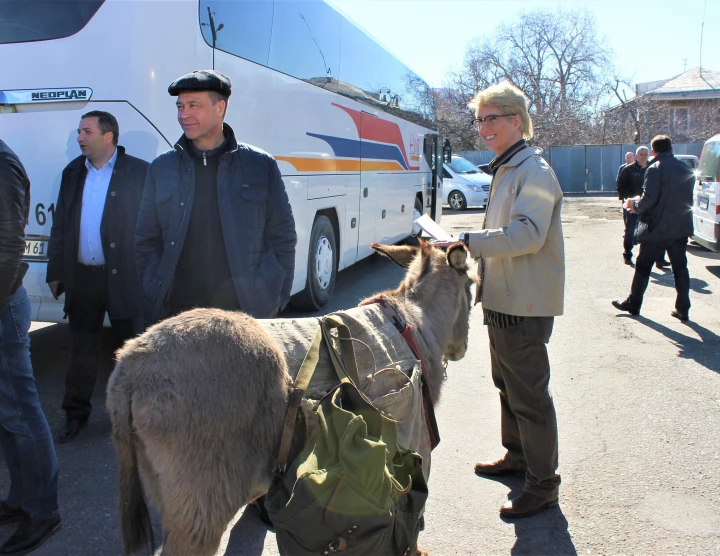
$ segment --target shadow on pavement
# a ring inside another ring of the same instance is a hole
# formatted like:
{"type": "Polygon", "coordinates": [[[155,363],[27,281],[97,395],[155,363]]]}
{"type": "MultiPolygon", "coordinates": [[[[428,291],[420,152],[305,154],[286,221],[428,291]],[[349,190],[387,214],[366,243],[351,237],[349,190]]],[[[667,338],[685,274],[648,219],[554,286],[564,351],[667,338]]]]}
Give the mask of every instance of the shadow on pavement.
{"type": "Polygon", "coordinates": [[[712,331],[693,321],[688,321],[682,324],[696,333],[700,339],[689,336],[640,315],[632,317],[628,315],[620,315],[621,317],[632,318],[667,337],[680,349],[679,357],[693,360],[710,370],[720,374],[720,337],[712,331]]]}
{"type": "MultiPolygon", "coordinates": [[[[506,521],[514,523],[517,540],[511,550],[512,556],[545,554],[562,555],[576,555],[577,553],[568,529],[568,522],[563,513],[560,505],[548,509],[532,517],[506,521]]],[[[520,493],[513,493],[513,496],[520,493]]]]}
{"type": "Polygon", "coordinates": [[[720,265],[716,265],[718,266],[706,266],[706,269],[717,278],[720,278],[720,265]]]}
{"type": "Polygon", "coordinates": [[[691,242],[688,244],[687,251],[688,253],[701,258],[710,259],[720,260],[720,253],[716,253],[709,250],[697,244],[691,242]]]}
{"type": "Polygon", "coordinates": [[[227,556],[232,555],[255,556],[259,556],[263,553],[265,538],[269,532],[267,527],[262,522],[257,511],[251,506],[247,506],[241,517],[236,523],[231,532],[225,554],[227,556]]]}
{"type": "MultiPolygon", "coordinates": [[[[674,288],[674,279],[672,271],[668,269],[662,274],[651,274],[651,279],[653,284],[674,288]]],[[[709,289],[709,283],[701,279],[690,277],[690,288],[693,292],[701,294],[712,294],[713,292],[709,289]]]]}

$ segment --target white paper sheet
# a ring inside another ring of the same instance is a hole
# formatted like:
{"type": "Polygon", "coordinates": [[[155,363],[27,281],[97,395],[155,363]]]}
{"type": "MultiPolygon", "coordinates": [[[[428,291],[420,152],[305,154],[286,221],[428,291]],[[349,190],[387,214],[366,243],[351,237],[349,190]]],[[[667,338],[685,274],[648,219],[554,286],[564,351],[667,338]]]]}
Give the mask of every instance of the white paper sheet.
{"type": "Polygon", "coordinates": [[[438,225],[429,215],[424,214],[414,221],[417,224],[429,235],[435,240],[448,241],[454,238],[438,225]]]}

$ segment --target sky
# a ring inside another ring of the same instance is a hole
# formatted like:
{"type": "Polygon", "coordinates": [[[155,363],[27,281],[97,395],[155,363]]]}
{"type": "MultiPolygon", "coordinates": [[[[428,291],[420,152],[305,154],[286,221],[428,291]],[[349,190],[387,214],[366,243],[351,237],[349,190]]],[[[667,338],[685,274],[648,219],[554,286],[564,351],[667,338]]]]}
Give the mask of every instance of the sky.
{"type": "Polygon", "coordinates": [[[598,34],[605,37],[614,54],[619,74],[634,83],[668,79],[700,64],[700,39],[704,10],[705,14],[702,54],[702,64],[704,68],[720,72],[720,0],[568,0],[558,1],[536,0],[328,0],[387,48],[433,87],[441,87],[449,68],[460,69],[469,40],[478,37],[491,36],[493,30],[499,23],[516,21],[519,13],[541,7],[547,8],[580,6],[588,8],[596,17],[598,34]]]}

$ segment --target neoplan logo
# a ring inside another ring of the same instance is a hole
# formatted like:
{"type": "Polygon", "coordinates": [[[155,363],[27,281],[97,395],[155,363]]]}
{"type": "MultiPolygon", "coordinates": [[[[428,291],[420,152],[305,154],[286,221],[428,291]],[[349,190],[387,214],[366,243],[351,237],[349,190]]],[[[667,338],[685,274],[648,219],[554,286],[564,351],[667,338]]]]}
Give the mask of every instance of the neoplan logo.
{"type": "Polygon", "coordinates": [[[72,89],[66,90],[46,91],[36,92],[32,92],[32,102],[51,100],[87,100],[87,90],[83,89],[80,90],[72,89]]]}

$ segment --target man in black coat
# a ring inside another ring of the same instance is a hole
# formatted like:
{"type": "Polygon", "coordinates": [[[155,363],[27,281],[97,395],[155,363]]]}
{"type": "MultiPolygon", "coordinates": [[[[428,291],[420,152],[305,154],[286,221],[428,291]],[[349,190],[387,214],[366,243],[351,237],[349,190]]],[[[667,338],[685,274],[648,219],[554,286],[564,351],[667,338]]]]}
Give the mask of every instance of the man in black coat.
{"type": "MultiPolygon", "coordinates": [[[[623,202],[629,198],[633,198],[642,194],[645,172],[648,166],[649,150],[645,145],[637,148],[634,162],[625,165],[621,168],[616,183],[619,199],[623,202]]],[[[626,265],[633,266],[632,257],[632,250],[638,218],[637,214],[627,209],[623,209],[623,216],[625,227],[623,256],[626,265]]],[[[657,268],[663,268],[669,265],[662,254],[656,263],[657,268]]]]}
{"type": "Polygon", "coordinates": [[[75,159],[64,169],[48,249],[47,283],[56,299],[65,292],[65,311],[69,318],[71,337],[71,359],[67,374],[63,408],[66,413],[66,424],[60,435],[60,442],[71,441],[86,424],[91,411],[91,398],[96,380],[101,336],[105,313],[109,316],[116,342],[120,345],[142,329],[142,315],[134,252],[134,231],[148,163],[126,154],[123,146],[118,146],[119,128],[116,118],[107,112],[93,111],[82,116],[78,131],[78,141],[83,155],[75,159]]]}
{"type": "Polygon", "coordinates": [[[692,210],[695,176],[687,165],[673,156],[671,138],[661,135],[654,138],[651,143],[654,159],[646,171],[642,195],[626,199],[624,207],[638,215],[639,221],[636,234],[636,243],[640,244],[630,296],[624,301],[612,301],[613,306],[620,310],[639,315],[644,293],[648,285],[652,265],[667,251],[674,276],[677,295],[675,308],[670,315],[683,321],[687,321],[690,307],[689,289],[690,283],[686,252],[688,237],[693,234],[693,221],[692,210]]]}
{"type": "Polygon", "coordinates": [[[24,230],[27,222],[30,200],[30,184],[25,170],[17,155],[0,139],[0,443],[10,478],[10,485],[5,497],[0,503],[0,525],[19,523],[16,531],[0,548],[0,554],[26,554],[37,548],[61,527],[61,519],[58,512],[58,463],[49,427],[42,409],[35,384],[30,356],[29,330],[31,321],[30,301],[22,282],[29,265],[21,260],[25,247],[24,230]]]}
{"type": "Polygon", "coordinates": [[[224,121],[231,92],[231,81],[219,72],[203,70],[184,75],[170,85],[169,94],[177,97],[178,120],[184,132],[173,150],[159,156],[150,164],[136,229],[136,253],[147,324],[196,307],[210,307],[228,310],[241,310],[256,318],[273,317],[289,300],[294,275],[295,253],[297,238],[292,210],[277,163],[269,154],[236,140],[233,130],[224,121]]]}

